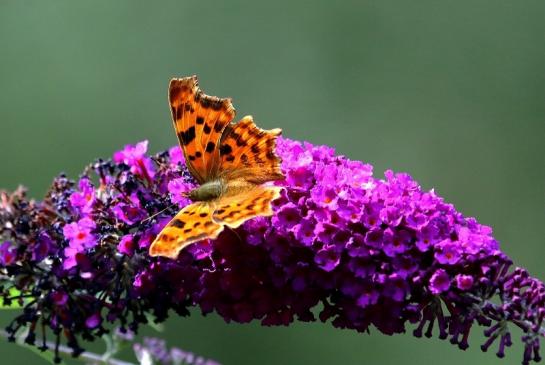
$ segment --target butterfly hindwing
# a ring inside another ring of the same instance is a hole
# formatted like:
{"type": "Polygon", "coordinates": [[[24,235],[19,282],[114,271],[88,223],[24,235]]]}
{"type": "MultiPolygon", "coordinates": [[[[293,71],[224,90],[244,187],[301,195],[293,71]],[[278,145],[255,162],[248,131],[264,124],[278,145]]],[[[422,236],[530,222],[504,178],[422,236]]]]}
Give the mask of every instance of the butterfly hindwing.
{"type": "Polygon", "coordinates": [[[225,128],[235,116],[235,110],[230,100],[206,95],[199,89],[197,78],[195,76],[179,79],[172,79],[169,86],[169,100],[174,126],[189,170],[198,182],[202,183],[216,177],[219,167],[219,150],[218,145],[222,134],[225,128]]]}
{"type": "Polygon", "coordinates": [[[254,185],[243,191],[230,195],[229,190],[230,188],[228,183],[226,196],[222,197],[217,201],[215,210],[213,214],[213,218],[215,222],[226,225],[232,228],[236,228],[249,219],[259,216],[269,216],[273,214],[271,202],[280,196],[281,187],[273,186],[266,186],[254,185]]]}
{"type": "Polygon", "coordinates": [[[176,258],[180,250],[192,243],[205,239],[215,239],[223,229],[223,225],[214,221],[212,216],[216,205],[210,202],[196,202],[185,207],[167,224],[152,243],[149,250],[150,256],[163,256],[172,258],[176,258]]]}
{"type": "Polygon", "coordinates": [[[281,134],[281,129],[264,130],[256,126],[251,116],[247,116],[237,123],[229,125],[225,130],[221,138],[220,153],[221,164],[220,169],[220,175],[228,180],[233,179],[243,178],[256,184],[260,184],[269,181],[282,179],[283,175],[280,169],[280,160],[275,152],[277,136],[281,134]]]}

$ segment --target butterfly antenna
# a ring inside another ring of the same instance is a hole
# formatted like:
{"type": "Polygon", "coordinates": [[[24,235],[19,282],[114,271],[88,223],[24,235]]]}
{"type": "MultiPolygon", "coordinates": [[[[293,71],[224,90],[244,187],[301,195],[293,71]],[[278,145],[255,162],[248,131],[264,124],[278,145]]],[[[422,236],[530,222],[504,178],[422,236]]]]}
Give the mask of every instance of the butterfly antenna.
{"type": "Polygon", "coordinates": [[[168,206],[162,210],[156,213],[141,221],[140,224],[144,224],[143,223],[154,218],[160,214],[171,208],[176,205],[175,203],[168,206]]]}

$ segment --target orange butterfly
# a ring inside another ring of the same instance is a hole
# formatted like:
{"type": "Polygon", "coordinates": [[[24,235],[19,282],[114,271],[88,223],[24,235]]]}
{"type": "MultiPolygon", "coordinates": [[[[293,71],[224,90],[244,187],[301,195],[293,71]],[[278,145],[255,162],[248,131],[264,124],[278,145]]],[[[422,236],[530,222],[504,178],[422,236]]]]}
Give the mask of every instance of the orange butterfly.
{"type": "Polygon", "coordinates": [[[236,228],[247,220],[257,216],[272,216],[271,202],[280,196],[281,187],[261,185],[267,182],[284,178],[280,168],[280,158],[275,154],[276,138],[281,132],[280,128],[266,131],[255,126],[251,116],[247,116],[237,123],[230,124],[235,115],[235,110],[230,100],[206,95],[198,88],[197,76],[178,79],[172,79],[169,86],[169,99],[174,126],[189,170],[200,186],[186,194],[194,202],[183,208],[162,230],[151,245],[149,251],[150,256],[163,256],[175,259],[183,248],[192,243],[205,239],[215,239],[225,227],[236,228]]]}

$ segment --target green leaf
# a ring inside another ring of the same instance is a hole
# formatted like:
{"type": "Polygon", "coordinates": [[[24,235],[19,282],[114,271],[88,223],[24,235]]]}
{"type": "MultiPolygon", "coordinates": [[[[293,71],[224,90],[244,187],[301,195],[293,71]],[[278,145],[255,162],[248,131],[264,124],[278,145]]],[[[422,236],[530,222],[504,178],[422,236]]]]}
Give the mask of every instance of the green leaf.
{"type": "MultiPolygon", "coordinates": [[[[19,309],[23,307],[24,305],[24,300],[22,304],[20,300],[12,300],[10,305],[6,305],[3,301],[0,305],[0,310],[8,310],[19,309]]],[[[20,291],[13,287],[12,286],[9,290],[9,296],[12,297],[17,297],[21,295],[20,291]]]]}

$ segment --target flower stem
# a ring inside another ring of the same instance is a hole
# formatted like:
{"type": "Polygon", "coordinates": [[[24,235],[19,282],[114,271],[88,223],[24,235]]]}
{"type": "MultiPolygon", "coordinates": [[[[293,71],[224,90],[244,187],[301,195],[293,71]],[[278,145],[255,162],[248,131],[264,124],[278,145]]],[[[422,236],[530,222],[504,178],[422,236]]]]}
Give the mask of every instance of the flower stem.
{"type": "MultiPolygon", "coordinates": [[[[101,355],[86,351],[83,351],[76,359],[84,362],[88,362],[109,365],[136,365],[133,363],[113,358],[105,358],[101,355]]],[[[71,356],[73,349],[67,346],[59,345],[58,349],[60,353],[67,354],[65,355],[71,356]]],[[[5,331],[0,329],[0,336],[7,339],[10,335],[5,331]]],[[[49,342],[45,342],[46,346],[51,349],[51,348],[55,348],[55,344],[49,342]]]]}

